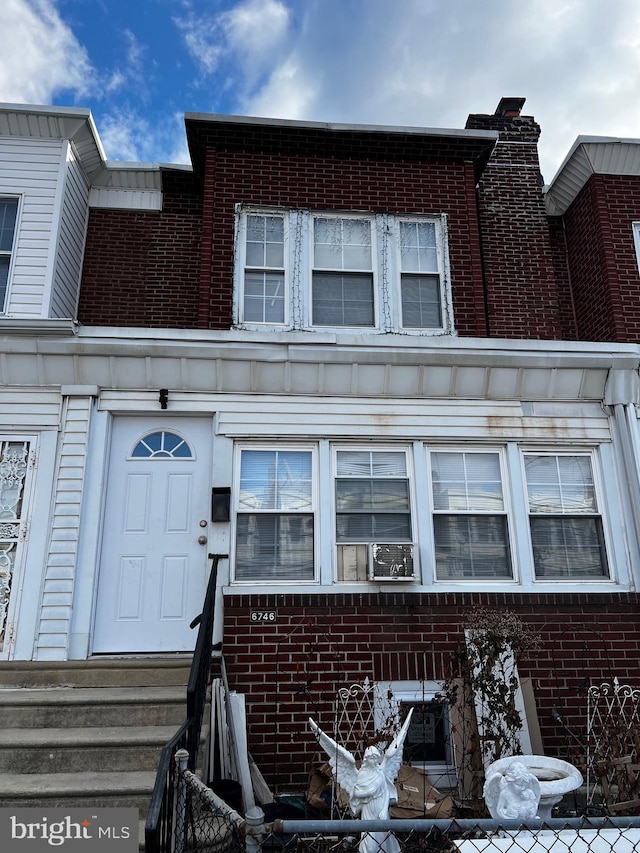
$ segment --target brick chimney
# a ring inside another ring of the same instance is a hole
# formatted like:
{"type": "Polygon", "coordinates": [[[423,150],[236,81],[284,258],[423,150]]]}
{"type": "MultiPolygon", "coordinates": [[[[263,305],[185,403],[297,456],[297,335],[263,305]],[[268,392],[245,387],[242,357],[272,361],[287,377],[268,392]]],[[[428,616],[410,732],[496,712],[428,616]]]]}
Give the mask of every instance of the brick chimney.
{"type": "Polygon", "coordinates": [[[563,335],[553,262],[549,225],[544,206],[537,145],[541,129],[533,117],[521,115],[525,98],[503,97],[493,115],[477,114],[469,115],[465,128],[499,131],[499,139],[477,187],[477,193],[484,271],[488,334],[493,337],[514,338],[560,339],[563,335]]]}

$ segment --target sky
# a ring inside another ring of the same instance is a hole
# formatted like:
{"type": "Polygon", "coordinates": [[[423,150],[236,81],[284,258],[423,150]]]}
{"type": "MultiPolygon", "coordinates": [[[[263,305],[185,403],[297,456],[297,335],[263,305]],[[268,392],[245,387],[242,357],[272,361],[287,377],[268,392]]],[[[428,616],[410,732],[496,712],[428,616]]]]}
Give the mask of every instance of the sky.
{"type": "Polygon", "coordinates": [[[463,128],[469,113],[493,113],[502,96],[527,98],[523,114],[535,116],[541,126],[540,154],[543,176],[548,183],[579,134],[640,138],[640,0],[0,0],[0,102],[85,107],[91,109],[108,159],[188,164],[184,127],[184,112],[222,113],[341,123],[463,128]]]}

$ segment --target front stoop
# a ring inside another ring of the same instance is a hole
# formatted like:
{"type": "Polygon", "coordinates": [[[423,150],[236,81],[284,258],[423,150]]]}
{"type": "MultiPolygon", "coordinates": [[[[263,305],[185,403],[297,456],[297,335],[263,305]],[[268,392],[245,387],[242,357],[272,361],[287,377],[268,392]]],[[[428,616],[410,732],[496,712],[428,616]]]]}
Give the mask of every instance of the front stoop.
{"type": "Polygon", "coordinates": [[[166,659],[99,660],[53,663],[0,663],[0,802],[6,807],[42,806],[83,807],[128,806],[138,808],[142,828],[148,809],[161,749],[184,721],[186,714],[186,687],[189,675],[190,659],[166,659]]]}

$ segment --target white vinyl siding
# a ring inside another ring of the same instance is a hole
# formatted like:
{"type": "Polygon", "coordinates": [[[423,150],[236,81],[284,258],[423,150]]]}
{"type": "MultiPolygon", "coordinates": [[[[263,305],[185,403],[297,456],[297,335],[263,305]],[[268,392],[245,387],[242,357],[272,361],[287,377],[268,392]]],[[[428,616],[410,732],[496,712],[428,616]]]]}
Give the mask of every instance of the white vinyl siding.
{"type": "Polygon", "coordinates": [[[0,429],[5,429],[13,427],[24,429],[57,429],[60,423],[61,399],[59,391],[19,388],[21,389],[0,388],[0,429]]]}
{"type": "MultiPolygon", "coordinates": [[[[551,444],[559,433],[593,443],[612,441],[607,418],[599,405],[583,406],[579,415],[571,416],[569,407],[555,406],[536,417],[524,417],[518,402],[490,403],[470,400],[428,401],[389,399],[382,404],[379,399],[343,400],[328,399],[331,393],[371,394],[373,388],[383,388],[386,370],[375,365],[358,365],[358,370],[350,370],[345,364],[325,365],[320,377],[313,364],[306,375],[308,382],[304,388],[293,386],[293,368],[285,378],[279,375],[285,370],[281,364],[265,365],[252,372],[247,368],[245,377],[237,369],[232,375],[236,385],[223,386],[225,391],[238,392],[240,383],[247,386],[271,379],[271,388],[286,388],[290,405],[278,410],[268,403],[249,401],[219,409],[220,429],[226,435],[238,438],[250,438],[255,435],[256,423],[260,424],[260,434],[274,439],[284,435],[335,436],[346,439],[363,440],[390,438],[400,440],[408,435],[425,440],[430,439],[467,441],[469,436],[495,441],[509,432],[520,441],[542,440],[551,444]],[[320,408],[314,395],[326,396],[320,408]],[[392,412],[392,417],[381,418],[382,409],[392,412]],[[292,396],[305,390],[307,396],[292,396]],[[370,389],[367,377],[371,375],[372,379],[370,389]]],[[[387,383],[397,391],[401,384],[394,371],[386,371],[387,383]]],[[[127,405],[131,408],[141,403],[137,395],[127,405]]],[[[103,391],[100,400],[111,400],[108,391],[103,391]]],[[[146,379],[141,372],[140,381],[146,379]]],[[[424,371],[427,378],[430,368],[424,371]]]]}
{"type": "Polygon", "coordinates": [[[60,443],[55,491],[53,497],[49,547],[46,563],[39,624],[36,646],[36,658],[42,660],[65,660],[68,656],[69,631],[71,622],[74,590],[76,581],[81,510],[87,460],[87,449],[92,400],[90,396],[67,397],[62,418],[60,443]]]}
{"type": "Polygon", "coordinates": [[[120,188],[92,187],[89,194],[89,207],[126,210],[153,211],[162,211],[162,192],[158,190],[136,190],[120,188]]]}
{"type": "Polygon", "coordinates": [[[50,283],[51,270],[49,266],[52,241],[57,230],[55,219],[56,209],[56,198],[60,166],[64,143],[58,141],[12,138],[0,139],[0,195],[16,195],[20,197],[20,203],[5,313],[14,317],[46,317],[45,296],[50,283]]]}
{"type": "Polygon", "coordinates": [[[60,229],[56,257],[51,303],[50,316],[75,319],[79,290],[88,211],[88,186],[76,156],[71,149],[68,154],[66,176],[60,220],[60,229]]]}

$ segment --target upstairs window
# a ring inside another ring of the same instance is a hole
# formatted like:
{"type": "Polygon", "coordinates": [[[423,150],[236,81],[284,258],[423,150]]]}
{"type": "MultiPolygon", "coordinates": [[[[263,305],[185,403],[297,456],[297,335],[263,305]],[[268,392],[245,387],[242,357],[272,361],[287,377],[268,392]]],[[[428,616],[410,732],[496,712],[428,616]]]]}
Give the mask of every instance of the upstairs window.
{"type": "Polygon", "coordinates": [[[4,310],[9,278],[9,272],[13,248],[18,205],[18,198],[0,198],[0,311],[4,310]]]}
{"type": "Polygon", "coordinates": [[[374,284],[372,257],[371,222],[367,219],[336,217],[332,218],[317,217],[314,221],[313,235],[312,314],[312,326],[346,327],[375,327],[374,284]]]}
{"type": "Polygon", "coordinates": [[[263,328],[302,330],[365,330],[375,333],[440,334],[453,333],[453,317],[447,259],[446,219],[443,215],[406,217],[397,215],[338,212],[312,212],[308,210],[240,207],[238,211],[238,231],[234,315],[239,326],[257,330],[263,328]]]}
{"type": "Polygon", "coordinates": [[[400,260],[401,312],[403,328],[410,329],[441,328],[442,324],[442,299],[435,223],[422,221],[401,221],[399,225],[400,241],[400,260]]]}
{"type": "Polygon", "coordinates": [[[244,246],[244,270],[242,318],[246,323],[267,324],[281,324],[285,322],[285,250],[284,215],[256,215],[247,216],[244,246]]]}
{"type": "Polygon", "coordinates": [[[600,579],[608,576],[602,522],[598,509],[591,459],[589,455],[526,454],[524,459],[528,498],[529,515],[534,564],[536,578],[547,580],[577,580],[600,579]]]}

